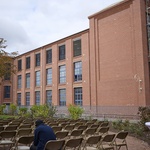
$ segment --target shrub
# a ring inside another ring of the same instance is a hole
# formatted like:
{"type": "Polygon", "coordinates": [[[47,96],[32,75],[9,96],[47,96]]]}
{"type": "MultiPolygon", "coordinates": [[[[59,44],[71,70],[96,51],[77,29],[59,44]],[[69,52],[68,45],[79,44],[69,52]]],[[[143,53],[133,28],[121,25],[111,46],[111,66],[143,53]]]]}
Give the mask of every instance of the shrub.
{"type": "Polygon", "coordinates": [[[28,109],[29,108],[23,107],[25,108],[19,108],[19,114],[21,117],[25,117],[27,113],[28,109]]]}
{"type": "Polygon", "coordinates": [[[68,110],[69,113],[71,118],[75,120],[79,118],[80,116],[81,118],[81,114],[82,115],[84,111],[83,108],[82,108],[79,106],[73,105],[69,105],[68,110]]]}
{"type": "Polygon", "coordinates": [[[11,103],[10,106],[10,114],[15,115],[17,111],[17,106],[15,104],[11,103]]]}
{"type": "Polygon", "coordinates": [[[6,104],[2,104],[1,106],[0,104],[0,115],[3,115],[3,112],[6,107],[6,104]]]}

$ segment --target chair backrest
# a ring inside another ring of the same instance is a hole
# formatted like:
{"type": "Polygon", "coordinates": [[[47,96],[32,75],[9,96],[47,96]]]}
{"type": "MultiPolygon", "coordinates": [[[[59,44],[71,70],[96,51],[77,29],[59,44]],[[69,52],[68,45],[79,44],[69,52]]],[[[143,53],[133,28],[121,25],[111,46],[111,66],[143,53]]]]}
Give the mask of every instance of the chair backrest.
{"type": "Polygon", "coordinates": [[[108,133],[109,129],[109,127],[102,127],[98,129],[97,134],[98,132],[101,136],[102,135],[106,133],[108,133]]]}
{"type": "Polygon", "coordinates": [[[119,131],[121,132],[117,133],[115,138],[118,139],[116,138],[121,139],[123,140],[127,137],[128,133],[127,131],[119,131]]]}
{"type": "Polygon", "coordinates": [[[64,128],[64,130],[71,131],[73,130],[75,126],[73,125],[66,125],[64,128]]]}
{"type": "Polygon", "coordinates": [[[30,128],[22,128],[18,130],[17,133],[17,137],[28,135],[30,135],[32,133],[32,129],[30,128]]]}
{"type": "Polygon", "coordinates": [[[51,127],[55,133],[62,130],[62,127],[60,126],[53,126],[51,127]]]}
{"type": "Polygon", "coordinates": [[[81,136],[83,132],[83,130],[81,129],[76,129],[78,130],[73,130],[70,134],[70,136],[77,136],[75,137],[80,136],[81,136]]]}
{"type": "Polygon", "coordinates": [[[30,145],[34,140],[34,136],[32,135],[28,136],[22,136],[18,139],[17,143],[18,143],[26,145],[30,145]]]}
{"type": "Polygon", "coordinates": [[[67,137],[69,133],[68,131],[59,131],[55,133],[57,139],[63,139],[67,137]]]}
{"type": "Polygon", "coordinates": [[[102,142],[112,143],[115,137],[115,134],[107,134],[103,137],[102,142]]]}
{"type": "Polygon", "coordinates": [[[16,130],[18,127],[18,125],[10,125],[6,127],[5,126],[5,131],[9,131],[16,130]]]}
{"type": "Polygon", "coordinates": [[[64,147],[65,143],[65,140],[61,139],[62,140],[51,140],[46,143],[44,150],[60,150],[64,147]]]}
{"type": "Polygon", "coordinates": [[[109,122],[105,121],[107,122],[103,122],[100,126],[101,127],[105,127],[109,126],[109,122]]]}
{"type": "Polygon", "coordinates": [[[98,144],[100,141],[102,137],[103,136],[98,135],[94,135],[89,137],[88,137],[86,141],[86,143],[90,145],[94,144],[98,144]]]}
{"type": "Polygon", "coordinates": [[[88,126],[86,125],[82,125],[78,126],[78,129],[86,130],[88,126]]]}
{"type": "Polygon", "coordinates": [[[3,139],[10,138],[14,138],[16,135],[16,131],[12,130],[13,131],[1,131],[0,133],[0,137],[3,139]]]}
{"type": "Polygon", "coordinates": [[[23,124],[19,126],[19,130],[21,128],[31,128],[32,125],[30,124],[23,124]]]}
{"type": "Polygon", "coordinates": [[[89,135],[94,135],[96,132],[97,128],[87,128],[89,129],[85,130],[84,134],[86,135],[84,136],[89,135]]]}
{"type": "Polygon", "coordinates": [[[79,137],[81,138],[70,139],[66,142],[65,147],[66,148],[71,148],[71,149],[79,147],[77,148],[80,149],[83,139],[84,138],[79,137]]]}

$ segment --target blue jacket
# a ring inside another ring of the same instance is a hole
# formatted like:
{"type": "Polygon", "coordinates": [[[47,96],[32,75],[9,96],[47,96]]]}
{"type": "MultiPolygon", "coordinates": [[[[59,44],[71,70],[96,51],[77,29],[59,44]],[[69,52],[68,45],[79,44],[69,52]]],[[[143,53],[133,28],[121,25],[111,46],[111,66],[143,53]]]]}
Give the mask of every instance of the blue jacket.
{"type": "Polygon", "coordinates": [[[44,124],[39,125],[35,130],[34,133],[34,145],[37,147],[36,150],[44,150],[45,144],[48,142],[46,141],[52,140],[56,140],[56,137],[51,127],[44,124]]]}

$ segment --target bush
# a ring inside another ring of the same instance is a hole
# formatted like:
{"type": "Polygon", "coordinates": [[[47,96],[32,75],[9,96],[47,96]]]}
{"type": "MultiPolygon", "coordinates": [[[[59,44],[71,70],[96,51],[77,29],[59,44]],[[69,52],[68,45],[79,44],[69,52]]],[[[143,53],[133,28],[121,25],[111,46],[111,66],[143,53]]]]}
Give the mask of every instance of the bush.
{"type": "Polygon", "coordinates": [[[84,111],[83,108],[82,108],[79,106],[73,105],[69,105],[68,110],[69,113],[71,118],[75,120],[79,118],[80,116],[81,118],[81,114],[82,115],[84,111]]]}
{"type": "Polygon", "coordinates": [[[1,115],[5,114],[3,112],[6,107],[6,104],[2,104],[4,105],[0,105],[0,115],[1,115]]]}
{"type": "Polygon", "coordinates": [[[25,117],[27,113],[28,109],[29,108],[24,108],[26,107],[22,108],[19,108],[19,114],[21,117],[25,117]]]}
{"type": "Polygon", "coordinates": [[[11,103],[10,106],[10,113],[11,115],[15,115],[17,111],[17,106],[15,104],[11,103]]]}

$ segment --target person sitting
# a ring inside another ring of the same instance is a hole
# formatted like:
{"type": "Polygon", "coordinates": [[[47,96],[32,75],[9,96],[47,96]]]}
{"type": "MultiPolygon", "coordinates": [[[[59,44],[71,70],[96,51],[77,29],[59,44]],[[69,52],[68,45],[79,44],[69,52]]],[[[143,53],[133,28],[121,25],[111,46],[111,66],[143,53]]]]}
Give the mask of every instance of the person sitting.
{"type": "Polygon", "coordinates": [[[47,124],[44,124],[43,120],[37,120],[35,123],[36,129],[35,127],[34,134],[34,141],[30,148],[30,150],[44,150],[45,144],[50,140],[56,140],[56,136],[54,132],[51,127],[46,125],[47,124]]]}

